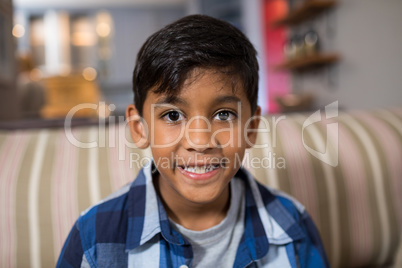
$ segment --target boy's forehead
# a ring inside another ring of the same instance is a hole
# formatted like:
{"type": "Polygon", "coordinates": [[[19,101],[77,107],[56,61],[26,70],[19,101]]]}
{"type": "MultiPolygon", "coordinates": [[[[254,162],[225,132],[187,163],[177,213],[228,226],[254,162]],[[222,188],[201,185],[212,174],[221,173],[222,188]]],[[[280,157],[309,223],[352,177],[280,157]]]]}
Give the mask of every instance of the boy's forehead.
{"type": "MultiPolygon", "coordinates": [[[[157,106],[159,105],[162,106],[168,104],[189,106],[196,101],[197,101],[196,98],[192,98],[191,96],[171,95],[169,95],[161,93],[160,94],[152,93],[154,95],[152,103],[157,106]]],[[[225,94],[216,94],[207,99],[211,104],[230,103],[235,103],[242,102],[242,100],[241,96],[238,96],[232,92],[233,93],[225,94]]]]}
{"type": "Polygon", "coordinates": [[[180,87],[180,88],[172,90],[160,90],[157,86],[148,92],[145,102],[155,107],[162,107],[168,105],[186,106],[190,107],[194,105],[196,101],[199,101],[205,105],[212,106],[227,103],[243,103],[244,106],[248,100],[246,93],[240,80],[235,77],[229,75],[229,73],[222,70],[208,69],[194,69],[188,73],[185,80],[180,87]]]}
{"type": "Polygon", "coordinates": [[[221,83],[226,83],[230,81],[228,73],[223,70],[217,69],[193,68],[195,69],[193,69],[187,73],[186,78],[184,81],[183,86],[184,88],[190,86],[194,83],[198,82],[221,83]]]}
{"type": "MultiPolygon", "coordinates": [[[[180,88],[175,92],[170,94],[169,98],[173,100],[177,96],[183,96],[197,97],[202,91],[219,95],[228,95],[239,96],[246,93],[241,82],[236,76],[231,76],[229,72],[225,72],[224,70],[214,69],[206,69],[196,68],[189,73],[180,88]]],[[[166,96],[162,96],[163,99],[166,96]]]]}
{"type": "Polygon", "coordinates": [[[207,69],[205,68],[195,68],[187,74],[181,89],[185,89],[190,88],[195,85],[197,87],[206,85],[211,86],[218,87],[217,90],[228,87],[232,88],[233,90],[236,88],[241,87],[241,79],[238,78],[238,75],[236,75],[232,72],[230,70],[214,68],[207,69]]]}
{"type": "Polygon", "coordinates": [[[239,90],[232,86],[231,83],[226,84],[222,83],[196,83],[189,86],[184,86],[180,89],[175,92],[157,92],[151,91],[149,95],[153,104],[160,105],[166,104],[183,105],[190,105],[195,102],[200,100],[212,102],[217,104],[225,102],[225,103],[232,102],[241,102],[245,98],[245,94],[243,90],[239,90]]]}

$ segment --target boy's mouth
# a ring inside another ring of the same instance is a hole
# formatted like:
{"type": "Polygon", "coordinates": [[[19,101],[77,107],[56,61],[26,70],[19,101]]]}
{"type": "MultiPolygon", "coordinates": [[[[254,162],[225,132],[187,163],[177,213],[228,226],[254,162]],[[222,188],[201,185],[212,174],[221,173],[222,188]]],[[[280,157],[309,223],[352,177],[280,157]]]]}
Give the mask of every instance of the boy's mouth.
{"type": "Polygon", "coordinates": [[[208,164],[210,165],[198,166],[179,166],[179,168],[181,168],[183,170],[191,173],[200,174],[208,173],[214,170],[219,168],[220,166],[220,164],[208,164]]]}

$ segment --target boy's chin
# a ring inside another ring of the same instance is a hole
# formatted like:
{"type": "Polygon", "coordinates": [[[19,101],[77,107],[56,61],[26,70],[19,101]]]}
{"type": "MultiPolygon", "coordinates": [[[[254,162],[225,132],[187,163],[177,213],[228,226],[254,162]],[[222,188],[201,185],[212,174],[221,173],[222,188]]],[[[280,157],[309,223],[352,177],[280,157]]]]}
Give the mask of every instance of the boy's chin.
{"type": "Polygon", "coordinates": [[[204,193],[206,192],[198,193],[182,194],[182,197],[187,200],[186,201],[195,205],[203,206],[207,206],[216,204],[216,202],[222,201],[226,201],[227,198],[225,198],[229,196],[225,194],[225,189],[223,189],[223,191],[211,193],[204,193]],[[221,199],[225,199],[226,200],[221,200],[221,199]]]}

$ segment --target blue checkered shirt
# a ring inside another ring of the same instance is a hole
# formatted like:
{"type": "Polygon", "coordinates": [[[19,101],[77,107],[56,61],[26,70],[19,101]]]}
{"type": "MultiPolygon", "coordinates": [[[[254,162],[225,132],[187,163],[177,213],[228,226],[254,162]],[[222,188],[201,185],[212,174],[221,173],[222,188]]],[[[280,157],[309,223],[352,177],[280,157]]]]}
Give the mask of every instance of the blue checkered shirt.
{"type": "MultiPolygon", "coordinates": [[[[86,211],[81,215],[73,227],[66,241],[56,267],[191,267],[193,254],[191,244],[186,241],[181,234],[171,228],[165,209],[156,193],[152,182],[151,165],[141,170],[133,182],[86,211]]],[[[305,268],[329,267],[322,243],[313,222],[306,212],[301,204],[280,192],[268,188],[260,184],[244,169],[240,169],[233,179],[239,179],[244,181],[246,206],[245,217],[245,230],[238,247],[233,267],[295,267],[305,268]]]]}

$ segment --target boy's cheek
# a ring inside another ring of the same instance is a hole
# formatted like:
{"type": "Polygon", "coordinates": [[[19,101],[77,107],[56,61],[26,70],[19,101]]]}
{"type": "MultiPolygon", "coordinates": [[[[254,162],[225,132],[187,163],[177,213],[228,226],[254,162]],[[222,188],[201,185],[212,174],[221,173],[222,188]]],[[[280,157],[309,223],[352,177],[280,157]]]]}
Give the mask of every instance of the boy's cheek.
{"type": "Polygon", "coordinates": [[[160,148],[167,148],[176,146],[179,143],[183,136],[182,131],[181,131],[177,129],[166,129],[162,130],[157,130],[153,131],[150,136],[151,138],[151,147],[160,148]]]}
{"type": "Polygon", "coordinates": [[[221,148],[227,148],[227,147],[239,150],[247,146],[247,134],[242,127],[241,127],[233,126],[235,127],[222,128],[214,131],[212,135],[211,136],[211,142],[221,148]]]}
{"type": "MultiPolygon", "coordinates": [[[[172,148],[180,144],[184,141],[186,142],[183,144],[197,144],[197,135],[196,130],[192,130],[190,134],[185,132],[185,128],[175,127],[161,129],[155,128],[149,135],[152,148],[163,149],[172,148]]],[[[214,147],[221,148],[229,148],[237,150],[241,149],[247,146],[247,133],[240,127],[234,126],[236,127],[213,128],[209,133],[205,133],[205,129],[201,131],[201,135],[207,135],[209,140],[208,143],[214,147]]]]}

